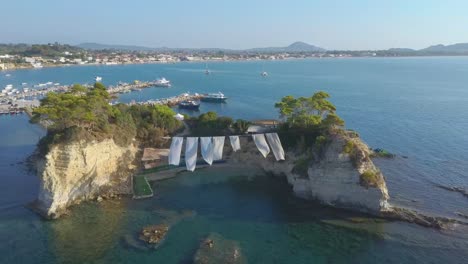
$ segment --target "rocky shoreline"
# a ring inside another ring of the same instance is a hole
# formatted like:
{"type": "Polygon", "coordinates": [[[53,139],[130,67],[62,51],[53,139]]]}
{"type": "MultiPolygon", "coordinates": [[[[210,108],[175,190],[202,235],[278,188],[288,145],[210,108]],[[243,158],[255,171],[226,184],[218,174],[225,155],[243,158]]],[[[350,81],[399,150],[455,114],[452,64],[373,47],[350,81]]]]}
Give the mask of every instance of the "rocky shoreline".
{"type": "Polygon", "coordinates": [[[378,215],[388,209],[388,200],[390,199],[383,175],[378,170],[370,159],[371,150],[359,139],[346,133],[334,135],[325,150],[322,159],[312,162],[307,166],[306,175],[300,175],[294,172],[294,168],[303,157],[300,153],[286,152],[286,161],[278,162],[271,156],[264,158],[258,152],[254,144],[246,138],[241,139],[243,148],[240,152],[230,153],[231,157],[228,163],[247,165],[259,168],[274,175],[286,177],[296,196],[309,200],[313,200],[329,206],[378,215]],[[362,184],[361,175],[368,170],[375,171],[377,179],[374,186],[366,186],[362,184]],[[344,147],[349,140],[355,141],[355,158],[343,151],[344,147]]]}
{"type": "MultiPolygon", "coordinates": [[[[458,224],[468,224],[458,220],[445,217],[428,216],[414,210],[392,206],[388,203],[390,199],[383,175],[379,171],[377,183],[373,186],[367,186],[362,184],[361,176],[364,171],[371,170],[378,171],[370,158],[372,151],[359,138],[345,134],[337,134],[328,145],[321,160],[310,164],[307,169],[307,175],[300,175],[293,173],[295,165],[302,156],[292,152],[287,152],[287,161],[277,162],[271,155],[265,159],[257,150],[254,143],[248,138],[241,138],[243,148],[238,152],[230,152],[228,147],[225,148],[228,162],[222,166],[251,167],[277,176],[286,178],[296,196],[321,203],[330,206],[364,213],[391,220],[399,220],[417,224],[422,226],[443,229],[458,224]],[[357,159],[342,150],[349,140],[353,141],[356,148],[357,159]]],[[[120,147],[113,140],[109,139],[99,142],[78,142],[53,146],[47,155],[37,158],[30,158],[27,163],[34,165],[41,180],[39,198],[28,206],[47,219],[55,219],[68,214],[68,208],[73,205],[90,200],[100,201],[104,199],[118,199],[123,195],[131,194],[131,176],[138,168],[137,162],[139,150],[135,145],[120,147]]]]}

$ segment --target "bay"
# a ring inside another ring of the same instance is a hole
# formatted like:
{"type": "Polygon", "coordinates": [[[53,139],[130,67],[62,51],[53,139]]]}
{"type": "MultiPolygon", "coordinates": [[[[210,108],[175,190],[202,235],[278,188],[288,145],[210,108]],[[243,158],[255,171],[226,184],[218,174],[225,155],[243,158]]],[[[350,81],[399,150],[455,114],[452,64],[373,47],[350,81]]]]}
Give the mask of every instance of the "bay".
{"type": "MultiPolygon", "coordinates": [[[[43,221],[22,206],[37,195],[38,179],[20,163],[34,150],[34,145],[44,132],[38,127],[28,124],[26,117],[0,116],[0,236],[2,240],[0,247],[0,263],[100,263],[104,262],[147,263],[158,261],[168,263],[189,262],[201,238],[212,231],[237,242],[250,263],[308,263],[312,262],[363,263],[388,262],[392,263],[435,262],[461,263],[468,255],[467,232],[463,229],[441,232],[401,222],[368,222],[361,224],[348,220],[363,215],[335,210],[294,198],[286,183],[262,176],[253,177],[242,171],[222,172],[215,170],[203,170],[155,185],[158,196],[150,200],[100,204],[88,203],[73,208],[72,216],[53,222],[43,221]],[[172,220],[174,225],[164,246],[155,252],[140,251],[128,246],[128,240],[142,225],[172,220]]],[[[248,119],[278,118],[273,104],[285,95],[308,96],[319,90],[327,91],[349,128],[356,130],[370,146],[384,148],[399,155],[395,160],[375,160],[386,177],[392,204],[414,208],[429,214],[459,218],[457,211],[468,215],[468,198],[459,193],[448,191],[436,186],[468,188],[468,117],[468,57],[429,57],[425,58],[370,58],[267,61],[264,67],[269,74],[267,78],[261,78],[262,61],[208,63],[212,75],[204,75],[205,63],[195,63],[100,66],[79,66],[12,71],[10,77],[0,72],[0,85],[13,84],[18,87],[26,81],[29,85],[51,81],[65,84],[93,82],[94,76],[102,76],[104,84],[113,85],[119,81],[148,80],[164,77],[172,81],[172,88],[153,88],[122,95],[118,100],[126,102],[168,97],[185,92],[222,92],[229,97],[227,104],[201,104],[201,112],[215,111],[222,115],[248,119]]]]}

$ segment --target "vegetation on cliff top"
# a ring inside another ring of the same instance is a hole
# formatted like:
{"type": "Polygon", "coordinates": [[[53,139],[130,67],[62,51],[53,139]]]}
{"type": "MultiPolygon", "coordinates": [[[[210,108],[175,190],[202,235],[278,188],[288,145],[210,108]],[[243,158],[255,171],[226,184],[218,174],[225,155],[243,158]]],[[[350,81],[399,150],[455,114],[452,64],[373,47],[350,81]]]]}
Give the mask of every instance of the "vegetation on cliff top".
{"type": "Polygon", "coordinates": [[[191,135],[196,136],[219,136],[233,134],[242,134],[246,133],[250,122],[245,120],[239,119],[235,121],[230,117],[222,116],[218,116],[216,112],[209,111],[200,115],[197,117],[186,117],[185,119],[191,130],[191,135]]]}
{"type": "Polygon", "coordinates": [[[311,146],[315,144],[316,140],[320,137],[321,141],[325,137],[333,130],[344,126],[344,122],[336,113],[336,107],[327,99],[330,97],[328,93],[321,91],[315,93],[310,97],[303,97],[295,98],[292,96],[283,97],[280,102],[276,103],[275,107],[279,109],[280,116],[284,122],[280,127],[280,131],[284,136],[287,141],[287,145],[292,146],[296,146],[298,142],[303,141],[304,144],[311,146]]]}
{"type": "Polygon", "coordinates": [[[293,148],[298,152],[303,154],[304,158],[300,159],[295,166],[294,170],[300,175],[307,176],[307,171],[308,163],[319,158],[324,147],[327,143],[331,134],[342,129],[344,125],[344,121],[336,114],[336,108],[329,100],[329,94],[322,91],[314,93],[311,97],[303,97],[295,98],[292,96],[286,96],[282,98],[280,102],[276,103],[275,107],[279,109],[280,116],[284,122],[280,126],[278,131],[284,146],[287,148],[293,148]]]}
{"type": "Polygon", "coordinates": [[[47,136],[42,139],[39,145],[40,150],[46,151],[50,144],[78,139],[95,140],[100,140],[112,137],[118,145],[127,146],[135,138],[144,143],[159,145],[162,136],[172,133],[181,127],[181,122],[174,118],[175,114],[171,108],[161,105],[154,106],[134,105],[130,106],[123,104],[109,105],[110,96],[105,86],[99,83],[90,88],[75,84],[70,91],[65,93],[48,93],[46,97],[41,100],[41,105],[34,109],[31,122],[49,124],[47,136]]]}
{"type": "Polygon", "coordinates": [[[360,175],[360,184],[365,187],[367,188],[372,187],[378,187],[379,184],[382,179],[382,176],[381,176],[379,171],[367,170],[360,175]]]}

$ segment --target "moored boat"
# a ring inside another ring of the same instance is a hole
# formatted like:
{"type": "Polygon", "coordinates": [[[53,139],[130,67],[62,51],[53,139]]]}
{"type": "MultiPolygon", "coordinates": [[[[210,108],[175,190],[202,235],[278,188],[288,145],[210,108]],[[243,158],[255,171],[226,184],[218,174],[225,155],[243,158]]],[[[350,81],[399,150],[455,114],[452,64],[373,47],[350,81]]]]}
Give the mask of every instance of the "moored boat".
{"type": "Polygon", "coordinates": [[[164,78],[165,77],[161,78],[157,80],[156,81],[154,85],[158,87],[170,87],[171,85],[170,81],[166,79],[164,78]]]}
{"type": "Polygon", "coordinates": [[[200,106],[200,102],[199,101],[191,100],[185,100],[187,101],[183,101],[178,104],[178,107],[182,109],[194,110],[198,110],[200,106]]]}
{"type": "Polygon", "coordinates": [[[223,93],[219,92],[217,93],[210,93],[206,95],[201,98],[201,101],[206,102],[215,102],[220,103],[225,102],[228,98],[223,93]]]}

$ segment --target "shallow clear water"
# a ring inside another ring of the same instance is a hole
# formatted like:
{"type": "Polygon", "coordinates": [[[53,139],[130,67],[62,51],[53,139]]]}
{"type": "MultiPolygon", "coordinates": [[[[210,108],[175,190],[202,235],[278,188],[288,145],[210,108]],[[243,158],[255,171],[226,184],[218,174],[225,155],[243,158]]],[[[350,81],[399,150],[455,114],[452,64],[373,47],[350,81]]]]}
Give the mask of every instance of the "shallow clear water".
{"type": "MultiPolygon", "coordinates": [[[[155,189],[158,196],[149,200],[83,204],[73,209],[73,216],[57,221],[45,222],[22,206],[35,198],[38,180],[19,163],[31,152],[43,131],[27,123],[27,117],[0,116],[0,256],[0,263],[76,263],[129,262],[148,263],[158,261],[166,263],[189,262],[201,238],[213,231],[238,242],[249,263],[374,262],[410,263],[414,261],[460,263],[468,256],[467,231],[462,226],[454,231],[438,231],[400,222],[359,224],[348,220],[355,214],[337,211],[294,198],[286,184],[278,180],[261,177],[253,178],[243,171],[202,170],[158,184],[155,189]],[[145,224],[158,224],[161,220],[174,224],[164,245],[156,251],[141,251],[130,246],[137,231],[145,224]]],[[[261,62],[210,63],[211,76],[203,75],[205,64],[189,63],[162,65],[146,65],[70,67],[14,71],[9,78],[0,73],[0,87],[10,83],[17,86],[24,82],[32,84],[50,81],[64,83],[91,82],[95,75],[102,76],[106,84],[114,84],[118,81],[150,80],[163,76],[175,83],[171,89],[154,88],[123,95],[121,101],[142,100],[172,96],[184,92],[223,92],[230,98],[227,104],[202,104],[201,111],[215,110],[220,114],[249,119],[277,117],[273,103],[285,95],[307,96],[318,90],[328,91],[349,128],[355,129],[370,146],[383,148],[408,158],[375,161],[385,174],[393,203],[411,207],[433,214],[457,217],[455,212],[468,213],[468,199],[461,194],[444,190],[435,185],[468,187],[468,118],[468,58],[333,59],[266,62],[265,68],[271,76],[260,78],[261,62]]]]}

